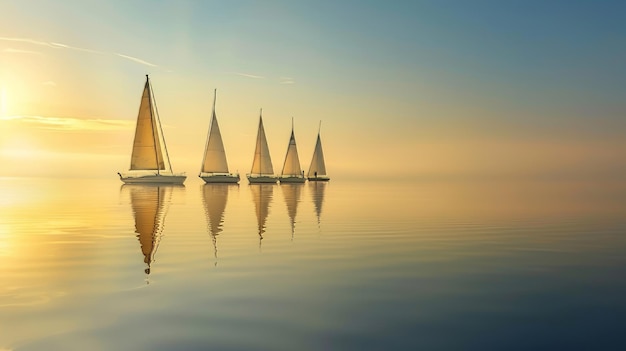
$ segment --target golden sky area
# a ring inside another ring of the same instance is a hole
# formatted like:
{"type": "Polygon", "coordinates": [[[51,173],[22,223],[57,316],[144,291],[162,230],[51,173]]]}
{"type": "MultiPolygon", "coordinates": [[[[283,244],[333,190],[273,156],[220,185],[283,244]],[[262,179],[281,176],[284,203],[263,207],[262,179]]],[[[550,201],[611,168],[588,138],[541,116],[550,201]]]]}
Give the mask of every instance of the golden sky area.
{"type": "MultiPolygon", "coordinates": [[[[210,6],[201,2],[167,2],[153,7],[144,17],[140,6],[115,1],[97,5],[97,12],[79,1],[62,3],[2,1],[0,24],[0,176],[116,177],[116,172],[128,170],[135,122],[145,74],[150,75],[174,171],[195,175],[199,171],[210,115],[213,89],[218,89],[217,114],[231,171],[250,172],[259,110],[263,108],[264,122],[275,172],[280,173],[289,138],[292,116],[302,169],[308,170],[320,120],[323,145],[329,176],[350,178],[549,177],[619,178],[626,175],[626,153],[623,86],[616,83],[625,70],[605,61],[616,55],[609,39],[596,41],[607,29],[601,25],[576,42],[570,41],[567,33],[538,20],[532,30],[514,21],[502,33],[488,32],[487,41],[483,27],[435,21],[458,12],[433,6],[411,13],[417,5],[365,6],[355,12],[346,5],[323,5],[227,4],[210,12],[210,6]],[[530,42],[523,36],[545,38],[546,42],[530,42]],[[521,48],[534,59],[525,60],[519,56],[521,48]],[[347,12],[353,15],[349,23],[340,21],[347,12]],[[569,53],[586,52],[583,59],[569,53]],[[370,25],[375,17],[382,23],[370,25]]],[[[481,12],[483,21],[496,21],[494,13],[481,12]]],[[[562,25],[574,31],[573,20],[564,16],[562,25]]]]}

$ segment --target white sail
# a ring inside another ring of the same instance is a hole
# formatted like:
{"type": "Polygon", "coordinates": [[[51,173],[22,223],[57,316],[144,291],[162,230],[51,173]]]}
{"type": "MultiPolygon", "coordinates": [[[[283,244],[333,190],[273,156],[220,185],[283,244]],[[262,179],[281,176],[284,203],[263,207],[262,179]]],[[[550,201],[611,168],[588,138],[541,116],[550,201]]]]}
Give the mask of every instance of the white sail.
{"type": "Polygon", "coordinates": [[[147,78],[144,88],[138,115],[131,159],[130,170],[165,170],[166,166],[164,161],[157,122],[154,116],[149,82],[147,78]]]}
{"type": "Polygon", "coordinates": [[[267,142],[263,125],[262,116],[260,115],[258,131],[253,163],[251,171],[251,175],[273,175],[274,172],[267,142]]]}
{"type": "Polygon", "coordinates": [[[300,164],[296,143],[293,128],[293,126],[290,138],[287,151],[285,160],[281,174],[283,176],[302,176],[302,170],[300,164]]]}
{"type": "Polygon", "coordinates": [[[323,151],[322,148],[320,134],[318,133],[317,141],[310,166],[306,177],[315,177],[326,176],[326,171],[323,151]]]}
{"type": "Polygon", "coordinates": [[[210,130],[207,140],[203,162],[201,171],[207,173],[228,173],[228,166],[224,147],[219,127],[216,116],[215,107],[215,97],[213,107],[210,130]]]}

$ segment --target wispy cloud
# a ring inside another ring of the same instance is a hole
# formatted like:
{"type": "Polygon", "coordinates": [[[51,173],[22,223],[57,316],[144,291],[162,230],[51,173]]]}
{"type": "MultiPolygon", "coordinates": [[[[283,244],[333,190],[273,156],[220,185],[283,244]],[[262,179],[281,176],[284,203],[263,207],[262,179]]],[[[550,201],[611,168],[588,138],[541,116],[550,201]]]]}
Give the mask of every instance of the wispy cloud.
{"type": "Polygon", "coordinates": [[[232,74],[239,75],[239,76],[256,79],[265,79],[265,77],[263,76],[255,75],[246,73],[236,72],[227,72],[225,73],[232,74]]]}
{"type": "MultiPolygon", "coordinates": [[[[78,51],[101,55],[113,55],[119,57],[144,65],[152,67],[158,67],[156,64],[131,56],[120,53],[103,51],[69,45],[67,44],[56,42],[49,42],[36,40],[27,38],[0,37],[0,41],[16,42],[48,47],[58,49],[65,49],[78,51]]],[[[4,52],[19,53],[38,53],[34,51],[15,49],[5,49],[4,52]],[[6,51],[8,50],[14,50],[12,51],[6,51]]]]}
{"type": "Polygon", "coordinates": [[[50,86],[56,86],[57,84],[53,81],[45,81],[41,83],[43,84],[41,85],[50,86]]]}
{"type": "Polygon", "coordinates": [[[0,120],[4,120],[28,125],[43,129],[67,131],[107,131],[126,130],[134,128],[135,121],[125,120],[103,119],[83,119],[68,117],[33,116],[32,116],[9,116],[5,117],[0,117],[0,120]]]}
{"type": "Polygon", "coordinates": [[[107,52],[101,51],[85,48],[77,47],[65,44],[55,42],[51,42],[52,47],[61,48],[71,49],[74,50],[86,52],[97,54],[108,54],[107,52]]]}
{"type": "Polygon", "coordinates": [[[282,76],[280,77],[279,78],[279,83],[282,84],[295,84],[295,80],[292,77],[282,76]]]}
{"type": "Polygon", "coordinates": [[[152,67],[157,67],[157,65],[146,61],[138,58],[122,54],[118,53],[116,53],[117,56],[133,61],[138,63],[152,67]]]}
{"type": "Polygon", "coordinates": [[[45,46],[51,47],[55,47],[50,43],[26,38],[18,38],[4,37],[0,37],[1,42],[2,41],[19,42],[45,46]]]}
{"type": "Polygon", "coordinates": [[[42,53],[37,51],[27,50],[18,49],[10,48],[6,48],[2,51],[6,53],[21,54],[25,54],[42,55],[42,53]]]}

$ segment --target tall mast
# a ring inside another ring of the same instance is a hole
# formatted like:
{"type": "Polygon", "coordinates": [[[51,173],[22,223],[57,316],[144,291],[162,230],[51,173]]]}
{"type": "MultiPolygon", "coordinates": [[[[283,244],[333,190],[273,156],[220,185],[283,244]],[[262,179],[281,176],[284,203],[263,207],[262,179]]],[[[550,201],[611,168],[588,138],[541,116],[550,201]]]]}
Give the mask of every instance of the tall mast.
{"type": "Polygon", "coordinates": [[[210,133],[213,127],[213,120],[215,116],[216,96],[216,87],[214,90],[214,98],[212,110],[212,115],[211,115],[209,128],[207,130],[207,135],[204,154],[201,165],[201,174],[204,170],[204,165],[207,155],[209,143],[210,135],[210,133]]]}
{"type": "Polygon", "coordinates": [[[154,121],[154,112],[152,102],[152,91],[150,83],[148,74],[146,74],[146,83],[148,86],[148,91],[149,99],[148,99],[150,115],[151,119],[152,127],[153,140],[154,150],[155,159],[157,167],[157,174],[160,174],[159,156],[159,150],[157,150],[157,145],[159,144],[158,137],[158,132],[155,128],[154,121]]]}
{"type": "MultiPolygon", "coordinates": [[[[262,153],[263,149],[261,146],[262,145],[262,141],[261,138],[258,138],[257,145],[258,148],[259,146],[259,153],[260,157],[259,160],[260,164],[259,175],[262,175],[263,173],[263,157],[262,153]]],[[[260,108],[260,114],[259,131],[259,135],[262,127],[262,108],[260,108]]]]}
{"type": "MultiPolygon", "coordinates": [[[[160,133],[163,140],[163,146],[165,150],[167,163],[169,167],[169,171],[173,174],[173,170],[171,165],[168,151],[167,146],[161,124],[157,106],[156,101],[154,98],[154,94],[151,85],[148,86],[150,86],[150,90],[151,96],[154,100],[154,107],[156,114],[157,121],[159,128],[160,133]]],[[[158,161],[157,159],[157,163],[158,165],[158,161]]]]}
{"type": "Polygon", "coordinates": [[[282,170],[281,171],[281,176],[285,175],[284,174],[285,167],[288,161],[288,158],[291,145],[291,139],[294,135],[294,119],[292,115],[292,128],[290,137],[287,150],[284,161],[282,170]]]}

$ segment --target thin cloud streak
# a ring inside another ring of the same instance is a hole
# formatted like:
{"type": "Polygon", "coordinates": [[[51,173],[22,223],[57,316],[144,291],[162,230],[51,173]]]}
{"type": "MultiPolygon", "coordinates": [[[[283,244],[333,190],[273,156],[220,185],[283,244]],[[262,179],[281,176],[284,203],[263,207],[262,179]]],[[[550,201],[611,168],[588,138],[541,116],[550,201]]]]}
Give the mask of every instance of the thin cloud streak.
{"type": "Polygon", "coordinates": [[[19,42],[28,43],[32,44],[37,45],[52,47],[56,47],[54,46],[50,43],[42,41],[32,40],[34,39],[22,38],[21,38],[0,37],[1,42],[2,41],[6,41],[19,42]]]}
{"type": "Polygon", "coordinates": [[[144,65],[152,67],[157,67],[157,65],[138,58],[122,54],[118,53],[115,53],[115,55],[144,65]]]}
{"type": "Polygon", "coordinates": [[[280,77],[279,78],[279,84],[295,84],[295,82],[293,78],[292,77],[282,76],[280,77]]]}
{"type": "MultiPolygon", "coordinates": [[[[35,40],[27,38],[22,38],[0,37],[0,41],[18,42],[36,45],[43,46],[56,49],[66,49],[84,52],[101,55],[112,55],[116,56],[144,65],[151,67],[158,67],[158,65],[149,62],[138,58],[115,52],[110,52],[102,51],[86,48],[78,47],[56,42],[48,42],[35,40]]],[[[4,49],[7,50],[16,50],[12,53],[26,53],[28,50],[10,49],[4,49]]],[[[33,51],[28,53],[37,53],[33,51]]]]}
{"type": "Polygon", "coordinates": [[[244,73],[238,72],[226,72],[226,73],[238,75],[244,77],[256,79],[265,79],[265,77],[263,76],[256,75],[244,73]]]}
{"type": "Polygon", "coordinates": [[[60,43],[52,42],[50,43],[53,47],[58,48],[64,48],[69,49],[86,52],[97,54],[107,54],[106,52],[90,49],[77,47],[64,44],[60,43]]]}
{"type": "Polygon", "coordinates": [[[5,120],[9,122],[24,124],[36,127],[37,128],[62,131],[109,131],[128,130],[134,128],[135,122],[127,120],[101,119],[83,119],[68,117],[29,116],[9,116],[5,117],[0,117],[0,120],[5,120]]]}

